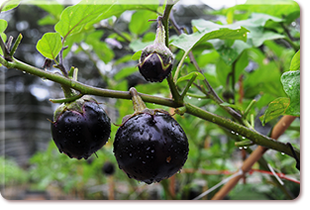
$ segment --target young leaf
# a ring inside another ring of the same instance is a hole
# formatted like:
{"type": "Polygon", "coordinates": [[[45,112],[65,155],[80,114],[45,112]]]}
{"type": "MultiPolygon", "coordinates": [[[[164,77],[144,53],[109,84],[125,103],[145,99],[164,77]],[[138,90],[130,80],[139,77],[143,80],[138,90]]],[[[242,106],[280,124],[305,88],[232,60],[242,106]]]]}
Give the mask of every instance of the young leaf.
{"type": "Polygon", "coordinates": [[[260,117],[260,119],[262,123],[263,126],[268,122],[273,119],[282,115],[286,112],[287,109],[290,104],[290,99],[285,97],[280,97],[269,103],[267,110],[266,110],[264,115],[260,117]]]}
{"type": "MultiPolygon", "coordinates": [[[[8,25],[7,21],[2,19],[0,19],[0,34],[3,40],[6,41],[6,34],[3,33],[6,29],[8,25]]],[[[0,52],[3,52],[1,50],[0,48],[0,52]]]]}
{"type": "Polygon", "coordinates": [[[290,67],[290,71],[300,70],[300,50],[298,50],[294,56],[291,61],[290,67]]]}
{"type": "Polygon", "coordinates": [[[56,60],[56,58],[62,48],[62,44],[61,37],[58,33],[45,33],[42,38],[38,41],[36,47],[39,52],[45,57],[54,60],[56,60]]]}
{"type": "MultiPolygon", "coordinates": [[[[2,38],[4,42],[5,42],[7,38],[6,34],[3,33],[6,29],[8,25],[7,21],[6,21],[2,19],[0,19],[0,35],[2,38]]],[[[3,55],[3,52],[1,48],[0,49],[0,55],[3,55]]],[[[2,66],[1,63],[0,66],[2,66]]]]}
{"type": "Polygon", "coordinates": [[[176,83],[178,83],[186,80],[190,80],[193,76],[195,74],[197,74],[197,78],[195,79],[203,80],[204,78],[204,76],[199,72],[192,72],[188,74],[179,78],[178,79],[176,83]]]}
{"type": "Polygon", "coordinates": [[[140,50],[138,51],[133,54],[131,59],[134,60],[139,60],[140,56],[141,58],[142,50],[140,50]]]}
{"type": "Polygon", "coordinates": [[[285,92],[288,96],[290,98],[290,102],[289,106],[285,112],[285,114],[295,116],[300,116],[300,71],[298,70],[296,71],[290,71],[283,73],[283,75],[281,77],[281,82],[283,86],[283,88],[285,92]]]}

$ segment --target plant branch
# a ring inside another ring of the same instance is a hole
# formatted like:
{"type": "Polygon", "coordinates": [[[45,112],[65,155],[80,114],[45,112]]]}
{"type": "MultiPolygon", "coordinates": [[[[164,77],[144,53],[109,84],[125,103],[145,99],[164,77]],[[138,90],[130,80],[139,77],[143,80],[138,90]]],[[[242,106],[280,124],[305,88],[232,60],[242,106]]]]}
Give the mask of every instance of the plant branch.
{"type": "MultiPolygon", "coordinates": [[[[6,61],[4,58],[0,57],[0,63],[9,68],[13,68],[21,70],[33,75],[53,81],[62,85],[65,85],[74,89],[85,95],[94,95],[113,98],[126,99],[130,100],[131,96],[128,91],[119,91],[99,88],[93,87],[65,77],[59,74],[52,73],[32,66],[15,59],[11,62],[6,61]]],[[[154,103],[170,107],[178,108],[182,105],[178,104],[171,99],[154,96],[149,95],[140,93],[141,98],[146,102],[154,103]]]]}
{"type": "Polygon", "coordinates": [[[240,135],[254,142],[255,144],[260,145],[267,148],[276,150],[277,151],[282,152],[292,157],[296,154],[299,159],[300,155],[299,151],[295,149],[295,154],[292,152],[290,147],[284,143],[276,141],[275,139],[265,136],[255,131],[237,123],[227,119],[208,112],[200,108],[188,103],[185,103],[186,113],[187,113],[200,118],[216,124],[229,130],[234,134],[236,135],[240,135]]]}
{"type": "MultiPolygon", "coordinates": [[[[296,148],[294,154],[289,146],[281,142],[278,142],[273,139],[260,134],[255,131],[241,125],[230,120],[216,115],[208,112],[200,108],[188,103],[185,103],[186,113],[187,113],[200,118],[216,124],[234,132],[234,133],[245,137],[251,140],[256,144],[281,152],[282,152],[294,158],[295,153],[299,159],[299,152],[296,148]]],[[[60,85],[69,87],[80,92],[80,94],[89,95],[95,95],[105,97],[124,99],[131,100],[131,94],[127,91],[119,91],[99,88],[93,87],[65,77],[61,75],[42,70],[38,68],[31,66],[20,61],[15,59],[11,62],[6,61],[4,58],[0,57],[0,63],[1,63],[8,68],[13,68],[18,69],[37,76],[43,78],[51,80],[60,84],[60,85]]],[[[170,107],[177,108],[183,105],[171,99],[148,95],[139,93],[139,95],[144,102],[148,102],[170,107]]]]}
{"type": "MultiPolygon", "coordinates": [[[[249,172],[254,164],[255,163],[260,159],[267,150],[267,148],[260,146],[254,150],[251,154],[244,162],[241,168],[243,172],[243,174],[237,176],[232,179],[223,186],[215,195],[212,199],[213,200],[222,200],[238,182],[243,176],[245,173],[249,172]]],[[[280,135],[281,136],[284,132],[294,120],[297,117],[289,116],[283,116],[278,122],[273,129],[271,134],[271,138],[277,139],[280,135]]]]}

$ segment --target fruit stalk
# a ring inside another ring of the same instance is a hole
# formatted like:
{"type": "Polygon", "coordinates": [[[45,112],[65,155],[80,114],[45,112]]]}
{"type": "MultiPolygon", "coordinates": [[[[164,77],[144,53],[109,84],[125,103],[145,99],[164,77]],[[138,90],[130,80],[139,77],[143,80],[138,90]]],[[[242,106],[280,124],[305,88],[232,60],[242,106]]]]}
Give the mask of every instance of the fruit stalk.
{"type": "Polygon", "coordinates": [[[146,109],[147,108],[141,97],[139,95],[137,91],[134,87],[131,87],[129,91],[132,97],[132,100],[134,108],[135,113],[140,112],[146,109]]]}

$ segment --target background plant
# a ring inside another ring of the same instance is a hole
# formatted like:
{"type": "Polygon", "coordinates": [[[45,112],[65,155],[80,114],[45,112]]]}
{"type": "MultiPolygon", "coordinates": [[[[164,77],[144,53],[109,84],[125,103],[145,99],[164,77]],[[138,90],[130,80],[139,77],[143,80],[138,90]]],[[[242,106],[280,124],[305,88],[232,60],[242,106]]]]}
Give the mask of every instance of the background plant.
{"type": "MultiPolygon", "coordinates": [[[[180,115],[175,116],[184,129],[190,141],[190,151],[188,160],[180,174],[168,181],[161,182],[162,192],[157,195],[156,199],[189,199],[202,192],[206,185],[210,188],[224,178],[224,170],[237,171],[235,158],[240,159],[260,145],[279,151],[264,157],[257,167],[267,170],[266,163],[286,174],[297,174],[295,155],[300,154],[296,148],[294,153],[286,142],[290,142],[295,148],[299,147],[299,119],[296,120],[278,143],[267,136],[281,115],[291,115],[299,117],[299,33],[298,28],[292,27],[299,15],[299,7],[295,2],[279,5],[261,5],[245,4],[211,13],[226,18],[222,21],[207,21],[198,17],[192,19],[190,24],[186,25],[177,20],[177,11],[172,11],[178,5],[140,4],[126,5],[119,1],[115,5],[104,4],[99,7],[92,4],[86,4],[82,1],[74,6],[62,6],[53,1],[52,6],[32,3],[37,7],[46,11],[46,15],[38,21],[41,27],[52,25],[37,41],[36,48],[50,62],[56,64],[52,70],[36,68],[32,65],[27,65],[16,58],[19,50],[23,45],[20,34],[15,36],[16,44],[6,35],[7,21],[1,19],[2,55],[0,61],[6,68],[16,68],[21,70],[75,89],[82,94],[96,95],[104,102],[115,124],[120,124],[122,117],[132,112],[131,100],[116,100],[112,98],[131,99],[127,89],[133,85],[150,108],[162,108],[174,114],[174,107],[180,115]],[[147,20],[156,18],[162,15],[168,33],[167,42],[176,56],[176,62],[171,77],[161,83],[147,83],[137,75],[137,61],[143,48],[154,40],[155,25],[147,20]],[[92,68],[76,65],[72,58],[72,53],[86,57],[92,68]],[[123,23],[121,15],[126,11],[133,11],[130,22],[126,23],[126,30],[119,30],[123,23]],[[65,77],[72,65],[79,69],[78,81],[65,77]],[[206,175],[200,170],[214,170],[218,172],[214,175],[206,175]],[[102,80],[96,84],[90,84],[95,75],[102,80]],[[168,190],[174,183],[177,188],[168,190]],[[64,76],[54,73],[56,70],[64,76]],[[238,147],[234,142],[239,140],[238,147]],[[292,157],[283,156],[283,153],[292,157]],[[258,133],[253,131],[253,126],[258,133]]],[[[93,192],[88,194],[89,186],[95,186],[109,181],[97,175],[104,160],[115,162],[109,143],[91,164],[93,169],[84,162],[70,162],[66,159],[59,161],[50,160],[58,156],[52,144],[47,151],[38,153],[31,158],[30,178],[40,190],[54,184],[66,193],[72,190],[79,193],[80,198],[102,198],[93,192]],[[83,171],[68,182],[68,176],[78,170],[83,171]],[[50,175],[46,175],[46,166],[56,169],[50,175]],[[67,162],[71,167],[66,167],[67,162]]],[[[254,186],[255,190],[251,198],[269,198],[260,192],[266,192],[273,199],[292,199],[298,195],[300,185],[285,181],[285,189],[273,178],[263,176],[258,180],[265,182],[267,187],[260,187],[255,183],[243,186],[245,194],[254,186]],[[267,184],[270,181],[278,187],[267,184]]],[[[118,185],[124,181],[130,189],[122,193],[117,190],[118,199],[147,199],[147,187],[128,179],[117,169],[114,178],[118,185]]],[[[13,8],[19,3],[9,4],[9,0],[2,8],[2,13],[13,8]]],[[[111,135],[113,140],[117,127],[113,126],[111,135]]],[[[231,199],[238,199],[235,194],[231,193],[231,199]]],[[[215,191],[208,195],[210,199],[215,191]]]]}

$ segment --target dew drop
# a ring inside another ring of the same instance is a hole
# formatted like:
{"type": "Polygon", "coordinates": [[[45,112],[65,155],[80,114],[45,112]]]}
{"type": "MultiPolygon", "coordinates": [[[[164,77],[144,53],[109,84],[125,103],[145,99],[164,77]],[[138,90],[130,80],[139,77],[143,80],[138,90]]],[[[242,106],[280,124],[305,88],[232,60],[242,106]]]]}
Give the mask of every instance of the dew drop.
{"type": "Polygon", "coordinates": [[[233,134],[235,134],[235,132],[233,131],[230,132],[233,134]]]}
{"type": "Polygon", "coordinates": [[[243,147],[239,147],[240,151],[242,148],[243,147]]]}
{"type": "Polygon", "coordinates": [[[191,99],[193,97],[189,96],[188,95],[188,99],[191,99]]]}
{"type": "Polygon", "coordinates": [[[202,100],[200,99],[202,98],[198,98],[198,101],[202,100]]]}

